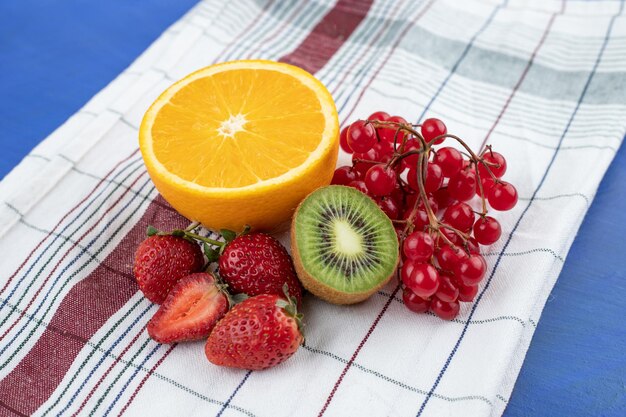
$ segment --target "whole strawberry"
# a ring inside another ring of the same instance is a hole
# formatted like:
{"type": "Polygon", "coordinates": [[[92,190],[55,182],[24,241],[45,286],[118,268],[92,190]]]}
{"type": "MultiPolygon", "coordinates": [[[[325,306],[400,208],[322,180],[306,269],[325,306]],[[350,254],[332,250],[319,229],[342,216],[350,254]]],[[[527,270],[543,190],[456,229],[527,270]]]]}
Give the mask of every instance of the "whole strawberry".
{"type": "Polygon", "coordinates": [[[302,288],[295,272],[291,258],[285,248],[275,238],[263,233],[241,234],[227,244],[219,258],[219,271],[222,278],[228,285],[232,293],[244,293],[250,296],[265,294],[272,294],[283,295],[283,284],[287,284],[289,293],[300,303],[302,296],[302,288]]]}
{"type": "Polygon", "coordinates": [[[259,370],[278,365],[295,353],[303,340],[301,329],[301,315],[297,313],[295,298],[288,301],[283,297],[273,294],[253,296],[234,306],[214,328],[207,341],[205,348],[205,353],[209,361],[216,365],[253,370],[259,370]]]}
{"type": "Polygon", "coordinates": [[[160,343],[172,343],[207,338],[216,323],[228,312],[229,302],[228,296],[212,274],[204,272],[189,275],[179,280],[172,288],[163,303],[147,325],[147,330],[151,338],[160,343]]]}
{"type": "Polygon", "coordinates": [[[170,235],[155,235],[150,236],[139,245],[135,254],[133,271],[140,289],[147,298],[154,303],[161,304],[165,299],[169,291],[178,280],[194,272],[200,271],[204,265],[204,258],[199,245],[184,238],[170,235]]]}

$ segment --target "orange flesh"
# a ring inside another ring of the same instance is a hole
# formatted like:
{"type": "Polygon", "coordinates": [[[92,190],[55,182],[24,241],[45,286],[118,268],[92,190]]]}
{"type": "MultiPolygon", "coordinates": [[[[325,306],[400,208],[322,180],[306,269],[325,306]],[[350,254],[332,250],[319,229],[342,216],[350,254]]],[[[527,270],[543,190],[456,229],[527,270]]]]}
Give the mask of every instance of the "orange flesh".
{"type": "Polygon", "coordinates": [[[320,102],[313,91],[287,74],[263,69],[239,69],[218,73],[197,79],[178,91],[160,110],[152,127],[152,133],[154,154],[169,172],[185,180],[207,187],[232,188],[242,187],[279,176],[302,164],[319,145],[326,123],[320,102]]]}

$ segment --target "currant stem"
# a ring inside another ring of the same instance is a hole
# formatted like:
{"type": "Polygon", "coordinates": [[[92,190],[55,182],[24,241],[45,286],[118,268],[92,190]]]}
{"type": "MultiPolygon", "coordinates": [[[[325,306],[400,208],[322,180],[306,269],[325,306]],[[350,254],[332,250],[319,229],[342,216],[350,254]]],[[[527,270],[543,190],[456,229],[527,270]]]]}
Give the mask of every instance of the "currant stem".
{"type": "Polygon", "coordinates": [[[382,121],[374,120],[367,120],[366,122],[372,123],[376,127],[391,126],[395,126],[397,130],[403,129],[410,133],[418,139],[421,143],[424,150],[427,146],[427,144],[421,133],[416,130],[409,125],[397,122],[382,121]]]}
{"type": "Polygon", "coordinates": [[[450,138],[455,140],[461,144],[468,152],[471,156],[472,161],[477,164],[480,163],[485,167],[494,181],[498,180],[492,172],[489,166],[496,166],[500,164],[489,163],[485,161],[474,153],[472,150],[462,139],[455,135],[449,134],[445,134],[436,137],[432,140],[433,142],[439,139],[444,138],[450,138]]]}
{"type": "Polygon", "coordinates": [[[355,159],[354,158],[353,162],[364,163],[378,164],[381,162],[377,161],[370,160],[358,159],[359,158],[355,159]]]}
{"type": "Polygon", "coordinates": [[[451,248],[455,248],[455,244],[444,234],[439,230],[439,227],[432,227],[431,225],[431,229],[435,231],[451,248]]]}
{"type": "Polygon", "coordinates": [[[396,165],[397,163],[403,159],[412,155],[424,153],[424,150],[413,150],[408,152],[399,154],[393,157],[386,165],[386,167],[392,167],[396,165]]]}
{"type": "Polygon", "coordinates": [[[465,233],[464,233],[458,229],[454,228],[454,227],[444,223],[439,222],[439,226],[440,228],[444,228],[450,230],[462,238],[464,241],[469,240],[470,236],[465,233]]]}
{"type": "MultiPolygon", "coordinates": [[[[476,169],[476,173],[479,189],[482,207],[482,211],[481,216],[484,217],[487,213],[488,212],[487,208],[486,199],[482,182],[480,174],[480,170],[476,169]]],[[[490,169],[489,172],[491,172],[490,169]]]]}
{"type": "MultiPolygon", "coordinates": [[[[490,168],[490,164],[486,162],[481,158],[476,155],[472,150],[462,139],[455,135],[449,134],[445,134],[436,137],[432,140],[433,142],[439,139],[444,138],[450,138],[455,140],[463,146],[471,156],[471,160],[476,164],[480,163],[485,167],[487,171],[490,175],[494,182],[498,182],[498,180],[493,173],[490,168]]],[[[480,177],[480,173],[478,169],[476,169],[476,172],[479,188],[482,205],[482,216],[486,215],[487,211],[486,199],[484,193],[482,182],[480,177]]]]}
{"type": "MultiPolygon", "coordinates": [[[[421,175],[418,178],[418,186],[420,194],[420,197],[423,202],[429,221],[430,225],[437,225],[438,221],[430,206],[424,184],[425,180],[426,172],[425,174],[428,157],[428,153],[423,153],[418,160],[418,175],[421,175]]],[[[418,200],[416,200],[416,207],[418,203],[418,200]]]]}
{"type": "Polygon", "coordinates": [[[462,139],[455,135],[451,134],[444,134],[436,137],[431,140],[431,142],[435,142],[440,139],[450,138],[455,140],[461,144],[467,151],[471,156],[471,160],[472,159],[476,161],[480,160],[480,159],[473,151],[462,139]]]}

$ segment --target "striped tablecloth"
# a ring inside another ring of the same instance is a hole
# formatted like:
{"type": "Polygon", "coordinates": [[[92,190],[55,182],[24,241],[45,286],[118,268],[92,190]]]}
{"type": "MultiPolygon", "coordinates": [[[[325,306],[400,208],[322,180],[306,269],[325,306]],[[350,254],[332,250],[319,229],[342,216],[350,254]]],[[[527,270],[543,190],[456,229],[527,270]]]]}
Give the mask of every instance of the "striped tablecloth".
{"type": "Polygon", "coordinates": [[[626,26],[623,1],[575,1],[329,0],[307,1],[285,0],[205,0],[175,24],[122,74],[40,145],[0,183],[0,338],[0,415],[104,415],[391,416],[500,415],[505,408],[541,311],[596,189],[626,131],[626,26]],[[245,372],[214,367],[204,359],[201,342],[174,346],[160,345],[149,339],[144,327],[155,308],[138,293],[131,271],[133,253],[149,223],[165,229],[188,224],[158,196],[144,169],[137,147],[137,127],[148,104],[173,81],[198,68],[216,62],[245,58],[276,59],[302,66],[322,80],[334,96],[343,123],[380,109],[416,120],[435,115],[445,120],[449,128],[477,148],[488,141],[509,158],[509,179],[518,186],[521,198],[516,209],[499,215],[505,232],[502,241],[485,250],[490,270],[475,302],[463,306],[459,319],[448,323],[429,315],[415,315],[405,310],[393,284],[363,304],[349,307],[332,306],[308,296],[306,300],[307,343],[288,363],[264,372],[245,372]]]}

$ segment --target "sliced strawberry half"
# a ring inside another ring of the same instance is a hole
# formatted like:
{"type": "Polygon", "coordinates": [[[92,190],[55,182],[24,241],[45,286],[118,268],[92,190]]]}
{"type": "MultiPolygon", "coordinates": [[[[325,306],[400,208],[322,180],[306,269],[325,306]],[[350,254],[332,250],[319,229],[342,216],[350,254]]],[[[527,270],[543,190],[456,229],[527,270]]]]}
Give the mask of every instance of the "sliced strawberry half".
{"type": "Polygon", "coordinates": [[[227,296],[211,273],[194,273],[179,280],[169,292],[165,300],[148,324],[147,329],[151,338],[160,343],[172,343],[184,341],[202,339],[208,337],[215,324],[225,315],[229,307],[229,301],[227,296]]]}

